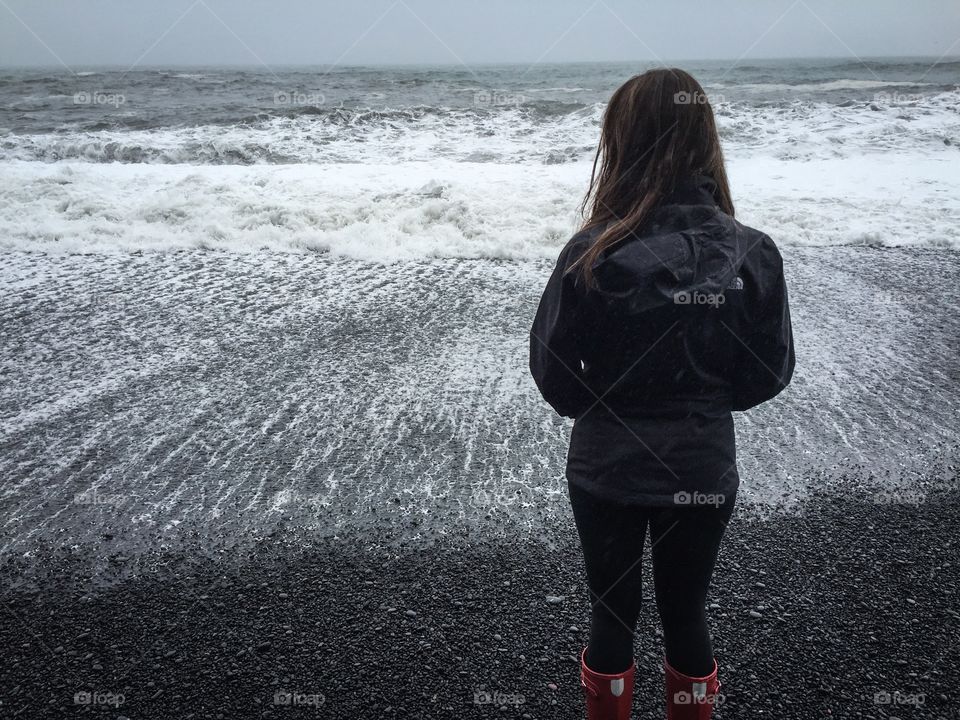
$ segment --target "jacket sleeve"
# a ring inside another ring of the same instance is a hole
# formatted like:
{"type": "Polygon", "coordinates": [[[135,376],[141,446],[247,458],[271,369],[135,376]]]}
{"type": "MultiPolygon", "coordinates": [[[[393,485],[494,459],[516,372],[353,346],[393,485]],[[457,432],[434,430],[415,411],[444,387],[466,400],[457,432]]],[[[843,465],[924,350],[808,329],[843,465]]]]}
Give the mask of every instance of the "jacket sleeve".
{"type": "Polygon", "coordinates": [[[772,265],[767,287],[755,299],[756,310],[750,314],[742,332],[738,334],[739,344],[739,353],[733,386],[734,411],[742,411],[754,407],[775,397],[791,382],[795,364],[795,357],[786,283],[783,271],[782,257],[769,240],[772,251],[772,265]]]}
{"type": "Polygon", "coordinates": [[[559,415],[574,418],[586,410],[597,400],[584,381],[580,350],[582,338],[581,322],[583,299],[575,285],[573,276],[564,272],[574,260],[569,245],[561,254],[544,291],[530,333],[530,370],[543,397],[559,415]]]}

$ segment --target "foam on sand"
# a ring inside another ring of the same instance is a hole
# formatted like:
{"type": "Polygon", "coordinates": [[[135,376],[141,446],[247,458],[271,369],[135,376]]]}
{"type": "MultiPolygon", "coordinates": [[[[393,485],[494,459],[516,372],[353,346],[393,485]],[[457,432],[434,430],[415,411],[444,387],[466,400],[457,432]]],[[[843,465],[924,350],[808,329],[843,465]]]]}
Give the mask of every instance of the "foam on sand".
{"type": "MultiPolygon", "coordinates": [[[[325,533],[385,520],[414,534],[446,531],[492,514],[536,535],[553,512],[566,507],[563,472],[570,427],[542,401],[526,369],[530,322],[551,265],[549,261],[430,260],[383,265],[312,255],[186,251],[166,254],[57,255],[0,252],[0,375],[0,475],[11,480],[0,487],[0,554],[30,552],[43,542],[97,546],[121,524],[125,541],[136,547],[190,540],[196,530],[250,542],[283,516],[325,533]]],[[[781,397],[737,418],[738,462],[743,483],[738,502],[760,514],[792,509],[812,491],[831,487],[851,496],[914,502],[956,466],[956,254],[925,249],[797,248],[786,258],[798,357],[796,377],[781,397]]]]}

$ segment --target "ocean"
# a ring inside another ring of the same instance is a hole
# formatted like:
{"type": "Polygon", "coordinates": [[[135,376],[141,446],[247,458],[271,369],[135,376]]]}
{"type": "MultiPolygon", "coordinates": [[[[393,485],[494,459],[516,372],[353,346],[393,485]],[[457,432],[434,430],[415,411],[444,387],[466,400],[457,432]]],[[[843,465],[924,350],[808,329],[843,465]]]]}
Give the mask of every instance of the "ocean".
{"type": "MultiPolygon", "coordinates": [[[[626,63],[460,67],[357,67],[265,69],[197,68],[171,69],[3,70],[0,80],[0,248],[56,252],[103,252],[200,248],[321,252],[380,261],[432,257],[551,258],[575,228],[606,100],[619,83],[648,65],[626,63]]],[[[960,227],[960,61],[898,58],[680,63],[701,81],[716,111],[741,220],[763,228],[782,245],[958,246],[960,227]]]]}
{"type": "MultiPolygon", "coordinates": [[[[257,543],[274,528],[296,526],[313,538],[371,526],[408,540],[458,534],[463,527],[547,537],[546,528],[569,521],[563,472],[569,426],[542,402],[526,369],[530,323],[553,260],[578,224],[577,208],[587,185],[605,97],[642,64],[472,68],[422,67],[255,70],[219,68],[4,72],[0,79],[0,472],[3,476],[0,557],[30,554],[50,543],[95,549],[104,535],[123,537],[126,555],[156,547],[257,543]]],[[[719,117],[738,217],[773,236],[784,256],[797,344],[797,370],[792,386],[775,401],[736,418],[742,508],[755,515],[796,511],[810,495],[830,487],[853,497],[919,501],[931,487],[947,482],[956,457],[958,246],[960,227],[960,61],[899,60],[684,63],[703,83],[719,117]]]]}

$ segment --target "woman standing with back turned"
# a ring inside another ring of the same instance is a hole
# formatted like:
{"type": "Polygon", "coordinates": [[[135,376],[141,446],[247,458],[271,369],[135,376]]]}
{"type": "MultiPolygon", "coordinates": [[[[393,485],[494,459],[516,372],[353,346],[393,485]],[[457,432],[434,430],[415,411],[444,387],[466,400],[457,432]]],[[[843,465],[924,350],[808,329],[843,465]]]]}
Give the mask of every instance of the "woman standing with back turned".
{"type": "Polygon", "coordinates": [[[543,396],[559,414],[574,418],[566,471],[573,511],[584,555],[592,609],[590,640],[581,657],[581,676],[590,720],[629,718],[633,694],[633,633],[640,613],[642,548],[646,531],[650,529],[656,603],[663,629],[668,720],[709,719],[720,688],[705,612],[706,596],[722,536],[733,511],[738,484],[732,411],[742,411],[775,397],[790,382],[795,362],[782,258],[769,236],[736,222],[713,112],[698,81],[679,69],[655,69],[630,79],[614,93],[605,112],[597,158],[584,208],[587,222],[563,249],[541,300],[530,338],[530,369],[543,396]]]}

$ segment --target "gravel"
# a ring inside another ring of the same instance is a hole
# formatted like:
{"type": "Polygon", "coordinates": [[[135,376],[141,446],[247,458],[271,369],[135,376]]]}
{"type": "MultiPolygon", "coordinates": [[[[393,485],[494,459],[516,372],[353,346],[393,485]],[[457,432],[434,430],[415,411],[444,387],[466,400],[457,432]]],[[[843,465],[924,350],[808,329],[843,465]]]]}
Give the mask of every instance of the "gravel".
{"type": "MultiPolygon", "coordinates": [[[[0,716],[29,718],[89,715],[114,718],[343,718],[582,717],[577,660],[589,627],[584,578],[572,524],[562,519],[541,538],[487,539],[480,528],[457,540],[380,544],[374,531],[315,541],[298,530],[264,539],[251,554],[153,554],[140,563],[138,574],[94,587],[81,569],[89,566],[65,548],[32,560],[31,583],[23,583],[24,560],[7,557],[0,570],[4,588],[0,641],[5,656],[0,675],[0,716]]],[[[794,514],[763,519],[738,511],[725,541],[709,603],[724,696],[716,718],[959,718],[954,691],[960,682],[957,538],[959,507],[954,489],[940,489],[921,503],[875,504],[830,494],[812,497],[794,514]]],[[[637,633],[636,717],[663,718],[659,631],[652,602],[648,602],[637,633]]]]}

